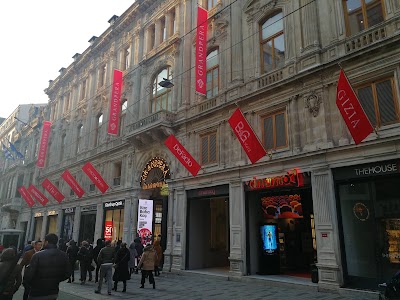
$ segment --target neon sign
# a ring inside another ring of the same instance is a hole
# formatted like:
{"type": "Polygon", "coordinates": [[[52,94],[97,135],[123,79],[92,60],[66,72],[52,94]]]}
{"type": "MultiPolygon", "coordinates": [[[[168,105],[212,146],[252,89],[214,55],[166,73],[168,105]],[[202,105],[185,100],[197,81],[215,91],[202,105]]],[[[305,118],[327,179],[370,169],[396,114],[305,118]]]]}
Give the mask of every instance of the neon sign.
{"type": "Polygon", "coordinates": [[[141,179],[141,185],[143,189],[147,189],[160,188],[164,187],[166,183],[166,179],[170,179],[170,170],[168,165],[164,159],[157,157],[155,157],[148,162],[146,166],[142,172],[141,179]]]}
{"type": "Polygon", "coordinates": [[[245,183],[250,190],[265,189],[283,187],[300,187],[304,185],[303,178],[302,174],[296,170],[298,169],[288,170],[287,174],[279,176],[269,177],[258,179],[255,177],[251,180],[245,183]]]}

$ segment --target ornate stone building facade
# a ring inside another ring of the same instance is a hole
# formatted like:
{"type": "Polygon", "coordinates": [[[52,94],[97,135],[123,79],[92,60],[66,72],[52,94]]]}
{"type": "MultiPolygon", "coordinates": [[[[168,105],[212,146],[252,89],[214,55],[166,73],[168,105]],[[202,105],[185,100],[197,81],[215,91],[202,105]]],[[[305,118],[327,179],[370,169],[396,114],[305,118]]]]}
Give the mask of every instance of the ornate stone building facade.
{"type": "Polygon", "coordinates": [[[71,65],[60,70],[60,74],[46,89],[49,99],[49,120],[53,122],[47,167],[40,171],[38,182],[48,178],[57,183],[67,198],[60,205],[54,201],[44,208],[22,209],[19,221],[32,223],[29,238],[43,237],[50,225],[65,238],[96,240],[104,235],[104,225],[110,218],[114,223],[115,237],[130,242],[137,233],[138,199],[154,199],[154,231],[160,234],[165,248],[164,269],[190,269],[225,267],[236,277],[260,273],[265,254],[259,246],[261,224],[278,225],[278,265],[282,274],[306,273],[310,265],[316,263],[319,275],[319,288],[336,289],[342,286],[359,286],[381,280],[390,273],[399,253],[390,241],[398,232],[395,188],[399,181],[398,167],[399,151],[400,2],[396,0],[353,1],[331,0],[251,0],[245,1],[203,0],[201,4],[209,10],[208,33],[207,96],[197,95],[194,90],[195,34],[197,2],[184,0],[152,1],[136,1],[122,16],[110,18],[110,27],[99,37],[92,37],[88,48],[81,54],[76,54],[71,65]],[[339,65],[344,69],[376,131],[359,145],[355,145],[335,104],[339,65]],[[241,109],[269,153],[258,162],[251,165],[227,121],[237,106],[241,109]],[[123,99],[121,103],[121,127],[119,136],[108,136],[106,132],[108,118],[113,68],[124,71],[123,99]],[[172,132],[203,167],[197,177],[192,177],[162,143],[172,132]],[[101,195],[81,171],[81,166],[89,160],[113,187],[105,194],[101,195]],[[60,179],[60,174],[68,168],[87,192],[79,200],[60,179]],[[164,78],[172,80],[174,86],[169,89],[158,86],[164,78]],[[168,197],[164,186],[157,185],[165,180],[168,184],[168,197]],[[371,238],[376,246],[368,247],[371,238]]]}

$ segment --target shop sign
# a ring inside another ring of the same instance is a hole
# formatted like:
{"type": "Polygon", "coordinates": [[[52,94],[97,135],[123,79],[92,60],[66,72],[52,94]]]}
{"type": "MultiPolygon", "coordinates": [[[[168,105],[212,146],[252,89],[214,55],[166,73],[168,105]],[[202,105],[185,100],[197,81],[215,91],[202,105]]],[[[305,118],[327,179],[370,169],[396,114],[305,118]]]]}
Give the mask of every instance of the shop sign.
{"type": "Polygon", "coordinates": [[[104,235],[104,239],[107,240],[112,240],[113,223],[113,221],[106,221],[105,224],[104,235]]]}
{"type": "Polygon", "coordinates": [[[124,202],[126,201],[122,200],[118,200],[118,201],[109,202],[105,202],[104,204],[104,208],[106,209],[123,208],[124,206],[124,202]]]}
{"type": "Polygon", "coordinates": [[[64,211],[65,214],[69,214],[74,213],[74,208],[66,208],[64,211]]]}
{"type": "Polygon", "coordinates": [[[160,195],[163,196],[168,196],[169,194],[168,184],[164,184],[161,188],[160,195]]]}
{"type": "Polygon", "coordinates": [[[90,206],[85,206],[81,208],[81,210],[82,212],[87,211],[96,211],[97,209],[97,205],[88,205],[90,206]]]}
{"type": "Polygon", "coordinates": [[[296,170],[298,169],[288,170],[287,174],[279,176],[269,177],[259,179],[255,177],[251,180],[245,183],[248,189],[249,190],[268,189],[272,188],[287,187],[300,187],[304,185],[303,175],[296,170]]]}
{"type": "Polygon", "coordinates": [[[37,217],[43,217],[43,213],[39,212],[35,213],[34,215],[35,219],[37,217]]]}
{"type": "Polygon", "coordinates": [[[53,210],[49,211],[48,212],[48,216],[57,215],[57,211],[53,210]]]}
{"type": "Polygon", "coordinates": [[[187,197],[190,198],[195,198],[206,197],[217,196],[228,195],[229,193],[229,185],[222,185],[220,186],[216,186],[199,189],[191,190],[187,191],[187,197]]]}
{"type": "Polygon", "coordinates": [[[361,221],[365,221],[369,219],[370,214],[369,210],[365,204],[361,203],[356,203],[353,208],[353,212],[356,218],[361,221]]]}
{"type": "Polygon", "coordinates": [[[141,199],[139,199],[138,220],[137,228],[138,232],[137,231],[138,234],[141,238],[143,244],[146,244],[152,240],[153,218],[153,200],[141,199]]]}
{"type": "Polygon", "coordinates": [[[157,157],[155,157],[148,162],[146,166],[142,172],[141,178],[140,180],[142,188],[145,189],[161,188],[165,185],[166,179],[170,179],[170,170],[168,165],[164,159],[157,157]]]}
{"type": "Polygon", "coordinates": [[[400,173],[400,161],[387,161],[385,162],[375,163],[356,166],[343,168],[340,168],[333,170],[334,178],[337,180],[349,179],[354,178],[361,178],[365,177],[387,175],[392,174],[396,174],[400,173]]]}

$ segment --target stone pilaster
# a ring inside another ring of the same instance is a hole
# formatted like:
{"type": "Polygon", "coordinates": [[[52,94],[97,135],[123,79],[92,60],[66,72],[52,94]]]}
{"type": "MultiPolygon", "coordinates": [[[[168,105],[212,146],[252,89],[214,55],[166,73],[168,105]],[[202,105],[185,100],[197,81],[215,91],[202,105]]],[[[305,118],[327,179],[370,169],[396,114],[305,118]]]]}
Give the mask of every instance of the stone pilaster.
{"type": "Polygon", "coordinates": [[[236,275],[246,275],[246,233],[245,210],[244,194],[243,185],[241,181],[230,182],[229,191],[229,208],[230,230],[230,254],[229,258],[230,262],[230,272],[236,275]]]}
{"type": "Polygon", "coordinates": [[[45,237],[45,236],[47,232],[48,219],[47,212],[43,212],[43,221],[42,226],[41,235],[40,237],[43,242],[45,237]]]}
{"type": "Polygon", "coordinates": [[[174,204],[174,190],[171,188],[169,192],[168,202],[167,229],[167,245],[166,249],[164,253],[164,269],[171,271],[173,257],[172,256],[172,250],[174,243],[173,238],[174,240],[173,231],[173,226],[174,204]]]}
{"type": "Polygon", "coordinates": [[[172,241],[171,268],[178,270],[185,269],[185,257],[186,239],[188,238],[186,235],[186,221],[187,203],[187,199],[186,194],[184,188],[180,188],[175,190],[175,197],[176,201],[172,212],[173,214],[173,219],[175,222],[173,229],[172,241]]]}
{"type": "Polygon", "coordinates": [[[242,41],[243,37],[242,30],[242,23],[237,21],[241,19],[242,10],[241,7],[242,4],[238,1],[234,1],[232,5],[231,12],[231,43],[232,47],[231,58],[232,73],[231,78],[232,82],[236,81],[241,82],[243,79],[243,51],[242,49],[243,45],[242,41]]]}
{"type": "Polygon", "coordinates": [[[103,207],[103,203],[99,203],[97,204],[96,221],[94,237],[94,241],[102,237],[104,228],[103,227],[103,215],[104,211],[103,207]]]}
{"type": "Polygon", "coordinates": [[[124,216],[124,220],[123,237],[123,241],[125,241],[128,243],[132,242],[133,241],[133,237],[130,230],[132,227],[132,200],[130,199],[125,199],[124,216]]]}
{"type": "Polygon", "coordinates": [[[58,237],[60,237],[62,232],[62,226],[63,222],[64,210],[60,208],[57,211],[57,226],[56,235],[57,233],[58,237]]]}
{"type": "Polygon", "coordinates": [[[73,240],[76,242],[78,242],[79,237],[79,233],[81,217],[81,207],[79,206],[78,205],[75,209],[74,221],[73,232],[72,237],[73,235],[73,240]]]}
{"type": "Polygon", "coordinates": [[[156,47],[160,45],[161,41],[162,32],[161,25],[161,19],[158,19],[155,23],[155,43],[154,47],[156,47]]]}
{"type": "Polygon", "coordinates": [[[343,282],[342,271],[340,257],[340,246],[338,233],[337,214],[336,208],[333,176],[331,170],[326,167],[312,171],[312,184],[313,204],[315,220],[315,226],[317,246],[317,253],[318,261],[317,265],[319,272],[319,288],[326,290],[334,290],[341,286],[343,282]]]}
{"type": "Polygon", "coordinates": [[[318,30],[315,29],[318,28],[317,7],[315,1],[307,0],[301,0],[301,6],[302,30],[303,46],[302,44],[303,51],[316,47],[319,47],[320,42],[319,41],[318,30]]]}

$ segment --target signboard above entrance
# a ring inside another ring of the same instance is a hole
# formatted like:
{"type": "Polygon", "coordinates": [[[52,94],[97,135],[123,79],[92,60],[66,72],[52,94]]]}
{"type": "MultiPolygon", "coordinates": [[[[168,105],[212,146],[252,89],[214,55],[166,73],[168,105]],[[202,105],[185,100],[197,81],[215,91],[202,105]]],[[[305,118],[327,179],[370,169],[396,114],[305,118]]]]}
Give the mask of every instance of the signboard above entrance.
{"type": "Polygon", "coordinates": [[[250,190],[269,189],[273,188],[290,187],[300,187],[304,185],[303,174],[298,172],[297,169],[288,170],[287,174],[278,176],[262,178],[259,179],[255,177],[251,180],[245,183],[249,191],[250,190]]]}
{"type": "Polygon", "coordinates": [[[146,189],[161,188],[166,185],[166,180],[170,178],[170,170],[168,165],[166,161],[162,158],[158,157],[153,157],[147,164],[142,173],[140,181],[142,188],[146,190],[146,189]]]}

